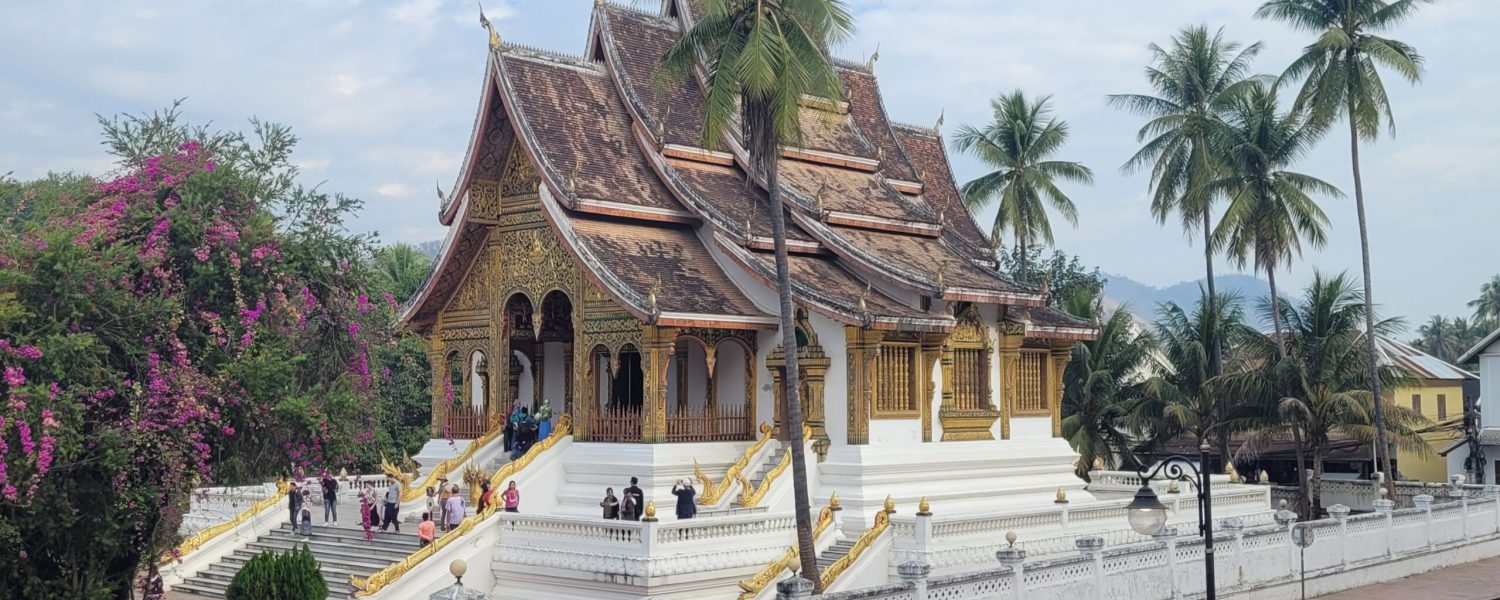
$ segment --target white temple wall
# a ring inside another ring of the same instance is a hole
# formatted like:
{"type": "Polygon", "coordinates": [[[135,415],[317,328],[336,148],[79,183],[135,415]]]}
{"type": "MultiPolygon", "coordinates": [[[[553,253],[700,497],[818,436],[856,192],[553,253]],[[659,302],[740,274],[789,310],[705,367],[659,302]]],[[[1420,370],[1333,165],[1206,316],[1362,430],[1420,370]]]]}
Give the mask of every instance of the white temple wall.
{"type": "Polygon", "coordinates": [[[696,411],[705,408],[707,404],[708,385],[706,355],[703,348],[698,344],[690,342],[687,346],[687,384],[686,389],[688,406],[696,411]]]}
{"type": "Polygon", "coordinates": [[[757,385],[754,391],[756,395],[756,407],[755,424],[770,423],[775,419],[775,398],[773,386],[774,382],[770,372],[766,367],[770,352],[782,342],[779,330],[769,331],[758,331],[757,339],[756,364],[757,385]]]}
{"type": "MultiPolygon", "coordinates": [[[[1001,358],[998,350],[1000,346],[1000,333],[997,325],[1001,308],[994,305],[979,305],[978,310],[986,331],[991,350],[988,373],[990,381],[989,385],[991,405],[999,409],[1002,401],[1000,395],[1002,387],[1001,383],[1000,366],[1001,358]]],[[[990,427],[992,437],[997,440],[1002,439],[1002,423],[998,418],[990,427]]]]}
{"type": "Polygon", "coordinates": [[[555,412],[561,410],[566,393],[566,379],[568,375],[565,369],[566,353],[565,344],[560,342],[551,342],[543,345],[542,384],[542,398],[551,401],[555,412]]]}
{"type": "Polygon", "coordinates": [[[824,379],[825,384],[823,397],[825,422],[825,428],[833,447],[846,445],[848,425],[848,358],[844,325],[820,314],[810,313],[809,320],[830,363],[824,379]]]}
{"type": "MultiPolygon", "coordinates": [[[[531,358],[524,353],[519,351],[512,351],[522,367],[519,377],[516,403],[529,408],[533,407],[534,387],[531,358]]],[[[500,372],[508,373],[508,369],[500,372]]]]}
{"type": "Polygon", "coordinates": [[[942,439],[943,429],[939,415],[942,403],[943,373],[940,363],[932,369],[933,373],[932,397],[929,399],[932,431],[931,440],[935,443],[942,439]]]}
{"type": "Polygon", "coordinates": [[[724,407],[736,407],[743,406],[745,401],[746,365],[747,357],[744,347],[737,343],[723,343],[717,346],[714,385],[718,405],[724,407]]]}
{"type": "Polygon", "coordinates": [[[1039,439],[1052,439],[1052,422],[1050,417],[1011,417],[1011,440],[1039,439]]]}

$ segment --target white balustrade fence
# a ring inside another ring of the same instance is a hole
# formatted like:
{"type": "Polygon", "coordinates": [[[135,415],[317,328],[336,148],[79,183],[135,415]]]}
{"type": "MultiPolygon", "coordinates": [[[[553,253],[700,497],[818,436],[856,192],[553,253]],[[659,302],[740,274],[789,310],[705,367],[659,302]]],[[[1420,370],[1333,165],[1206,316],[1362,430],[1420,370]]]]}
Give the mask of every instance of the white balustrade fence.
{"type": "MultiPolygon", "coordinates": [[[[1333,507],[1335,517],[1306,523],[1282,522],[1255,525],[1233,519],[1215,534],[1214,557],[1218,592],[1225,594],[1255,591],[1263,597],[1296,595],[1295,587],[1305,579],[1308,596],[1326,594],[1500,554],[1500,487],[1490,486],[1482,496],[1461,495],[1438,503],[1430,494],[1413,497],[1416,507],[1349,516],[1346,506],[1333,507]],[[1311,530],[1312,543],[1304,549],[1294,545],[1292,531],[1303,528],[1311,530]]],[[[1103,544],[1079,539],[1071,555],[1061,551],[1063,544],[1050,542],[1026,547],[1026,561],[1010,566],[907,580],[902,583],[823,595],[823,600],[932,600],[1126,598],[1159,599],[1201,596],[1204,586],[1204,544],[1198,535],[1166,535],[1152,541],[1118,544],[1106,538],[1103,544]]],[[[1196,526],[1176,528],[1176,534],[1197,530],[1196,526]]],[[[926,526],[918,521],[913,528],[919,532],[926,526]]],[[[926,570],[908,568],[900,570],[908,573],[926,570]]]]}

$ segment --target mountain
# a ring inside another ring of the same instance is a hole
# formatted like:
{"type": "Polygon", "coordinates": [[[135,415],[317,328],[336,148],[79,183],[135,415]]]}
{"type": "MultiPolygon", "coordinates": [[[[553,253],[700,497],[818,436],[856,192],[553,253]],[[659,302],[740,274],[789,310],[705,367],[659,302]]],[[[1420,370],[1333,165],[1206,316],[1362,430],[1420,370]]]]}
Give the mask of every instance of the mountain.
{"type": "MultiPolygon", "coordinates": [[[[1104,291],[1109,306],[1128,304],[1132,313],[1142,319],[1149,321],[1154,320],[1158,305],[1167,302],[1172,302],[1185,308],[1194,306],[1200,297],[1200,287],[1204,283],[1202,279],[1182,282],[1163,288],[1150,286],[1116,274],[1106,274],[1107,280],[1104,291]]],[[[1264,281],[1250,275],[1231,274],[1216,276],[1217,291],[1221,294],[1236,293],[1240,296],[1249,318],[1258,318],[1257,308],[1260,299],[1269,296],[1269,285],[1264,281]]],[[[1283,297],[1288,294],[1283,289],[1283,297]]]]}

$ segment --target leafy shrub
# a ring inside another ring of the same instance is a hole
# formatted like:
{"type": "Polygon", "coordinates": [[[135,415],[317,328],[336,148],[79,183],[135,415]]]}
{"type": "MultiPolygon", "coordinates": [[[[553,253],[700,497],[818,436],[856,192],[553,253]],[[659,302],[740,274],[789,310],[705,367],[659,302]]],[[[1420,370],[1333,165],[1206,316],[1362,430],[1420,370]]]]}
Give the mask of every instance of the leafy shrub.
{"type": "Polygon", "coordinates": [[[269,551],[258,554],[245,564],[232,580],[225,593],[227,600],[325,600],[329,594],[318,563],[308,548],[304,546],[284,553],[269,551]]]}

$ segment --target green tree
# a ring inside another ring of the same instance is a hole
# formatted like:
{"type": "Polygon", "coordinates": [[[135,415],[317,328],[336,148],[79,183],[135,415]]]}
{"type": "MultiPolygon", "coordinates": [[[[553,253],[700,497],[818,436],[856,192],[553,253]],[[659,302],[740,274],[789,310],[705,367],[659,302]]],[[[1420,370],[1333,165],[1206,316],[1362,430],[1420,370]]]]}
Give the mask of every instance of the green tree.
{"type": "Polygon", "coordinates": [[[1491,328],[1500,327],[1500,275],[1496,275],[1482,285],[1480,291],[1480,297],[1467,303],[1468,307],[1474,310],[1475,325],[1482,328],[1491,328]]]}
{"type": "Polygon", "coordinates": [[[763,183],[769,196],[783,348],[787,348],[784,387],[785,424],[792,458],[801,576],[821,585],[812,534],[812,520],[802,437],[802,412],[799,389],[795,331],[792,283],[789,271],[784,206],[779,179],[780,149],[783,143],[801,143],[800,100],[807,95],[839,101],[843,90],[826,51],[852,35],[853,19],[843,0],[705,0],[706,12],[660,59],[665,80],[683,80],[702,66],[705,101],[701,132],[705,147],[716,147],[725,134],[739,134],[748,155],[748,172],[763,183]]]}
{"type": "MultiPolygon", "coordinates": [[[[1290,81],[1303,80],[1294,108],[1307,112],[1314,126],[1327,127],[1341,117],[1348,122],[1352,173],[1361,244],[1366,328],[1373,331],[1375,322],[1369,238],[1359,155],[1360,140],[1373,141],[1378,137],[1383,122],[1394,132],[1394,117],[1378,66],[1393,70],[1414,85],[1422,76],[1423,58],[1411,45],[1378,35],[1392,29],[1415,13],[1419,5],[1433,0],[1269,0],[1256,11],[1256,17],[1284,22],[1294,29],[1318,36],[1285,71],[1280,78],[1290,81]]],[[[1396,494],[1383,406],[1375,404],[1375,420],[1378,437],[1376,446],[1389,495],[1396,494]]],[[[1377,397],[1381,392],[1381,380],[1375,376],[1377,352],[1374,337],[1367,338],[1370,377],[1377,397]]]]}
{"type": "MultiPolygon", "coordinates": [[[[1023,254],[1020,248],[1000,252],[1001,269],[1017,281],[1048,281],[1053,298],[1060,304],[1070,297],[1081,294],[1091,299],[1102,296],[1106,280],[1097,266],[1090,270],[1084,267],[1077,256],[1056,249],[1048,256],[1043,255],[1043,247],[1031,246],[1023,254]]],[[[1091,319],[1091,315],[1083,315],[1091,319]]]]}
{"type": "Polygon", "coordinates": [[[1310,195],[1317,193],[1338,197],[1339,189],[1320,179],[1288,170],[1316,140],[1318,129],[1307,125],[1297,113],[1282,114],[1279,110],[1274,87],[1261,82],[1254,82],[1241,94],[1233,99],[1224,114],[1225,126],[1219,129],[1214,143],[1221,153],[1226,167],[1223,176],[1208,183],[1206,191],[1227,196],[1229,204],[1213,234],[1212,243],[1241,267],[1249,264],[1267,274],[1273,306],[1270,315],[1279,341],[1282,327],[1275,275],[1276,269],[1300,254],[1304,238],[1316,248],[1326,243],[1327,217],[1310,195]]]}
{"type": "Polygon", "coordinates": [[[374,254],[372,265],[373,269],[386,289],[397,301],[405,302],[418,290],[431,269],[433,259],[412,244],[396,243],[377,249],[374,254]]]}
{"type": "MultiPolygon", "coordinates": [[[[1137,141],[1144,144],[1121,168],[1129,174],[1150,166],[1151,212],[1161,225],[1175,214],[1189,240],[1202,228],[1208,300],[1217,299],[1213,264],[1214,250],[1210,240],[1216,195],[1207,193],[1208,183],[1222,176],[1226,169],[1222,155],[1209,145],[1217,130],[1224,126],[1221,117],[1237,94],[1244,91],[1252,59],[1263,49],[1259,42],[1246,46],[1224,39],[1222,28],[1210,34],[1205,25],[1186,27],[1173,37],[1169,50],[1151,43],[1152,64],[1144,70],[1155,95],[1125,94],[1108,96],[1109,103],[1150,119],[1137,133],[1137,141]]],[[[1223,346],[1216,331],[1207,332],[1209,375],[1221,374],[1223,346]]],[[[1221,434],[1218,441],[1221,456],[1228,456],[1228,438],[1221,434]]],[[[1216,409],[1221,417],[1226,409],[1221,398],[1216,409]]],[[[1214,307],[1207,307],[1203,312],[1215,313],[1214,307]]]]}
{"type": "Polygon", "coordinates": [[[1084,478],[1097,461],[1107,468],[1131,468],[1135,466],[1133,439],[1127,423],[1131,408],[1141,397],[1143,380],[1149,375],[1154,343],[1149,333],[1139,333],[1134,330],[1133,316],[1125,306],[1103,316],[1099,300],[1080,293],[1065,300],[1073,309],[1093,314],[1081,315],[1086,318],[1103,319],[1098,338],[1075,345],[1072,358],[1064,372],[1065,391],[1063,399],[1061,429],[1063,436],[1081,456],[1075,466],[1077,474],[1084,478]]]}
{"type": "Polygon", "coordinates": [[[1006,231],[1014,236],[1022,262],[1020,271],[1024,277],[1029,271],[1026,265],[1027,246],[1036,242],[1053,243],[1053,234],[1046,208],[1049,203],[1063,218],[1076,227],[1079,213],[1072,200],[1056,186],[1057,179],[1092,185],[1093,173],[1081,163],[1052,159],[1068,138],[1068,124],[1052,117],[1048,95],[1030,102],[1019,89],[991,100],[994,119],[980,128],[962,124],[955,133],[953,144],[959,151],[973,154],[993,170],[963,185],[960,190],[970,211],[976,211],[997,203],[997,213],[991,229],[991,243],[997,250],[1006,231]]]}
{"type": "Polygon", "coordinates": [[[1453,362],[1468,348],[1464,344],[1467,333],[1467,324],[1461,319],[1450,320],[1442,315],[1433,315],[1427,322],[1418,328],[1418,338],[1412,342],[1414,346],[1444,361],[1453,362]]]}
{"type": "Polygon", "coordinates": [[[282,553],[271,549],[255,555],[239,570],[231,580],[224,593],[226,600],[325,600],[328,596],[327,583],[320,570],[319,564],[307,546],[303,545],[282,553]]]}
{"type": "Polygon", "coordinates": [[[1245,323],[1240,297],[1231,294],[1213,298],[1200,287],[1200,299],[1190,311],[1171,302],[1159,306],[1154,330],[1160,359],[1158,372],[1143,384],[1140,402],[1130,412],[1131,429],[1149,437],[1157,447],[1183,434],[1191,435],[1200,442],[1207,442],[1211,433],[1226,439],[1228,416],[1222,413],[1210,382],[1214,376],[1211,351],[1214,334],[1222,335],[1226,347],[1233,349],[1252,331],[1245,323]]]}
{"type": "MultiPolygon", "coordinates": [[[[1319,493],[1329,443],[1339,437],[1373,444],[1377,436],[1373,419],[1375,402],[1368,372],[1362,295],[1355,281],[1343,274],[1331,277],[1318,274],[1302,294],[1303,300],[1298,304],[1263,302],[1262,311],[1280,310],[1278,320],[1287,323],[1281,344],[1259,332],[1249,335],[1242,346],[1245,355],[1241,370],[1222,376],[1223,390],[1245,401],[1249,412],[1242,424],[1252,432],[1240,450],[1250,456],[1270,443],[1293,436],[1304,442],[1311,454],[1312,478],[1306,482],[1307,496],[1314,515],[1320,508],[1319,493]]],[[[1420,453],[1431,452],[1417,431],[1431,424],[1419,414],[1381,398],[1391,419],[1391,435],[1401,448],[1420,453]]],[[[1404,376],[1395,366],[1382,366],[1379,373],[1389,388],[1404,376]]],[[[1389,335],[1400,325],[1395,319],[1376,322],[1376,335],[1389,335]]]]}

